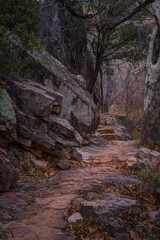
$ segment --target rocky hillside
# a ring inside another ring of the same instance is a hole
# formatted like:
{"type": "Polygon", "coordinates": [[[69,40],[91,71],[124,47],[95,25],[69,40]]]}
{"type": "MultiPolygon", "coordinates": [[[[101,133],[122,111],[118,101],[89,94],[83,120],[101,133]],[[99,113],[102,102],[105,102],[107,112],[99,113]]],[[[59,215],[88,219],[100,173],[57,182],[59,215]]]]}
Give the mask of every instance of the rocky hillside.
{"type": "MultiPolygon", "coordinates": [[[[40,30],[38,36],[41,40],[43,45],[49,53],[69,69],[70,72],[80,77],[85,82],[86,88],[93,77],[94,67],[94,61],[92,52],[89,48],[87,39],[87,35],[84,29],[78,26],[77,25],[77,19],[72,16],[71,12],[67,10],[66,5],[61,3],[64,1],[58,1],[54,0],[50,1],[42,1],[40,5],[39,13],[40,25],[40,30]]],[[[101,101],[100,84],[100,77],[95,86],[95,90],[93,96],[92,96],[94,100],[98,105],[101,101]]]]}
{"type": "Polygon", "coordinates": [[[79,75],[83,75],[86,79],[90,78],[93,72],[93,61],[87,49],[87,41],[85,32],[77,28],[74,23],[74,20],[70,12],[66,8],[60,1],[53,0],[51,1],[42,1],[41,6],[39,10],[40,23],[41,29],[39,33],[39,37],[42,41],[43,45],[46,46],[46,50],[54,57],[57,59],[64,65],[73,73],[79,75]]]}
{"type": "MultiPolygon", "coordinates": [[[[44,51],[31,53],[25,53],[18,44],[17,47],[18,55],[27,57],[28,61],[26,70],[21,70],[17,76],[10,78],[4,82],[4,86],[0,88],[0,97],[1,101],[0,110],[0,132],[1,146],[6,142],[21,144],[22,147],[26,147],[57,156],[62,156],[62,149],[69,149],[74,152],[73,148],[82,145],[84,137],[88,134],[93,132],[97,127],[99,123],[99,113],[97,108],[87,91],[81,86],[83,85],[77,77],[73,75],[59,62],[48,53],[44,51]]],[[[2,172],[7,171],[7,167],[4,163],[5,159],[3,159],[2,172]]],[[[13,181],[6,187],[2,187],[2,190],[7,189],[15,180],[13,173],[13,181]]],[[[11,176],[13,171],[10,171],[11,176]]],[[[3,180],[1,185],[4,185],[3,180]]],[[[3,174],[1,172],[1,178],[3,174]]]]}

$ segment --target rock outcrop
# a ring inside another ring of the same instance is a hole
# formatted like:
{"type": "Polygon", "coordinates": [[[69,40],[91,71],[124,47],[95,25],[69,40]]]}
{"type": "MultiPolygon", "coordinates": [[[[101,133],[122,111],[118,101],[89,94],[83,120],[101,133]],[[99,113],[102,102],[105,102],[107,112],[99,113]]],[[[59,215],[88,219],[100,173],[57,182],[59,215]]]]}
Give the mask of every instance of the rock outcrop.
{"type": "MultiPolygon", "coordinates": [[[[62,149],[66,148],[70,148],[70,150],[81,145],[83,141],[83,137],[88,133],[93,132],[97,127],[99,123],[99,113],[97,108],[88,92],[83,87],[82,81],[74,75],[69,72],[65,67],[48,53],[42,49],[41,52],[25,52],[16,36],[11,36],[13,42],[14,42],[16,54],[21,58],[22,63],[24,59],[25,71],[23,65],[17,74],[7,79],[3,88],[0,88],[0,142],[2,147],[3,138],[7,138],[7,142],[15,141],[22,144],[24,147],[35,148],[42,152],[46,152],[61,157],[62,149]]],[[[2,182],[6,182],[6,186],[8,186],[1,190],[7,190],[11,185],[11,180],[9,184],[3,177],[2,182]]],[[[8,179],[12,178],[12,172],[8,170],[8,179]]]]}
{"type": "Polygon", "coordinates": [[[48,53],[44,51],[38,52],[25,52],[20,46],[17,40],[16,45],[20,56],[26,55],[27,59],[27,64],[26,71],[22,70],[17,77],[8,79],[6,89],[13,101],[17,120],[17,127],[16,125],[17,135],[13,138],[17,141],[28,147],[34,146],[49,152],[53,150],[65,147],[73,147],[81,145],[83,138],[86,134],[94,131],[97,127],[99,123],[99,112],[90,95],[81,85],[78,78],[72,74],[59,62],[48,53]]]}
{"type": "Polygon", "coordinates": [[[10,95],[14,100],[17,119],[17,136],[16,140],[22,144],[30,147],[37,144],[42,146],[48,149],[54,150],[58,146],[71,146],[71,147],[80,145],[82,142],[82,138],[78,132],[73,128],[67,120],[58,118],[59,113],[60,115],[62,101],[63,97],[58,93],[32,81],[24,81],[19,79],[19,81],[8,81],[8,91],[10,95]]]}
{"type": "Polygon", "coordinates": [[[144,164],[150,168],[155,172],[160,173],[160,153],[156,151],[152,150],[142,147],[141,147],[138,152],[137,152],[135,156],[139,161],[140,162],[144,164]]]}
{"type": "Polygon", "coordinates": [[[59,93],[63,96],[62,106],[61,109],[60,118],[63,118],[69,121],[72,126],[83,136],[87,133],[94,131],[97,127],[99,123],[99,114],[98,110],[89,93],[84,89],[80,86],[79,79],[71,74],[62,64],[45,51],[38,52],[28,53],[29,55],[30,63],[28,64],[26,72],[23,71],[22,75],[25,80],[29,79],[33,81],[43,85],[50,89],[51,89],[59,93]]]}
{"type": "Polygon", "coordinates": [[[39,33],[39,37],[42,41],[42,45],[46,46],[46,50],[54,57],[57,59],[64,65],[73,73],[79,75],[83,75],[87,79],[91,78],[93,71],[93,61],[88,51],[87,46],[87,39],[86,34],[84,30],[83,31],[76,27],[74,23],[74,20],[71,14],[66,8],[65,4],[63,5],[63,1],[58,1],[54,0],[50,1],[42,1],[39,9],[40,25],[41,29],[39,33]]]}

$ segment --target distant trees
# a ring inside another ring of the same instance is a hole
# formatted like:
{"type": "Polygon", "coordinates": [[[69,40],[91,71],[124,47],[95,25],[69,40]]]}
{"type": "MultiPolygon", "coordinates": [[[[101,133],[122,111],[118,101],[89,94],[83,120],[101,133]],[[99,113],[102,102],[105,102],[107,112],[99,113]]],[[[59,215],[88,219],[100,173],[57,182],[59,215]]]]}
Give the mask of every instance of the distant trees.
{"type": "Polygon", "coordinates": [[[75,22],[80,28],[80,26],[87,32],[88,38],[88,42],[92,55],[94,59],[94,70],[92,75],[88,83],[87,89],[91,94],[94,90],[94,87],[97,80],[98,75],[103,65],[114,59],[125,59],[128,61],[137,61],[143,59],[145,52],[144,43],[145,43],[144,39],[148,40],[147,39],[148,34],[145,35],[146,31],[144,18],[145,19],[144,15],[140,12],[155,0],[134,1],[132,0],[100,0],[102,1],[94,0],[77,0],[73,1],[69,0],[64,1],[60,0],[59,1],[65,4],[67,8],[75,18],[75,22]]]}
{"type": "Polygon", "coordinates": [[[114,86],[111,100],[110,105],[111,103],[111,112],[118,111],[125,114],[125,123],[128,129],[132,130],[140,126],[142,126],[143,118],[143,108],[144,96],[143,91],[144,93],[145,77],[145,62],[141,62],[140,64],[124,63],[126,64],[121,65],[118,67],[116,67],[114,76],[115,76],[114,82],[114,86]]]}
{"type": "Polygon", "coordinates": [[[39,22],[38,17],[36,12],[38,7],[38,3],[37,0],[1,0],[0,3],[0,75],[2,76],[8,74],[12,69],[15,64],[15,56],[13,60],[12,53],[13,55],[13,49],[12,47],[13,43],[11,40],[11,36],[12,34],[12,39],[14,34],[19,37],[24,48],[31,50],[35,47],[39,48],[40,46],[40,41],[36,39],[36,34],[34,34],[38,31],[39,27],[39,22]]]}

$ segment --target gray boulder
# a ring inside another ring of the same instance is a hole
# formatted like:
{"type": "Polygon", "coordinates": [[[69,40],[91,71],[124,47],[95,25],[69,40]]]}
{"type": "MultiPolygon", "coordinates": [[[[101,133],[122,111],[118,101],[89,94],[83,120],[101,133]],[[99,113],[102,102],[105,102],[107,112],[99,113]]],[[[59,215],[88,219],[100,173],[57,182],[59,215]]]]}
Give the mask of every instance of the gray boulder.
{"type": "Polygon", "coordinates": [[[11,186],[15,184],[16,180],[18,179],[18,175],[17,173],[12,166],[3,159],[1,155],[0,157],[0,192],[7,191],[11,186]]]}
{"type": "Polygon", "coordinates": [[[126,196],[114,194],[108,194],[104,200],[104,195],[102,200],[100,199],[88,201],[86,200],[81,201],[80,206],[80,212],[82,216],[88,219],[92,219],[93,224],[100,226],[105,227],[110,236],[111,234],[114,238],[117,233],[125,233],[126,229],[120,225],[121,221],[118,217],[123,211],[127,211],[132,206],[136,205],[136,201],[126,196]]]}
{"type": "Polygon", "coordinates": [[[138,159],[147,166],[148,166],[154,171],[158,173],[160,173],[160,153],[158,151],[152,150],[151,150],[143,147],[139,149],[135,156],[138,159]]]}
{"type": "Polygon", "coordinates": [[[99,124],[99,112],[89,93],[84,89],[80,85],[79,79],[71,74],[65,67],[48,53],[44,51],[38,52],[28,53],[31,59],[31,64],[28,64],[28,70],[22,73],[23,77],[27,80],[29,79],[33,81],[43,85],[52,90],[61,94],[63,98],[61,109],[60,118],[63,118],[69,121],[72,126],[82,135],[85,135],[86,133],[90,133],[96,129],[99,124]]]}
{"type": "MultiPolygon", "coordinates": [[[[61,112],[59,117],[68,120],[73,127],[84,137],[87,133],[91,133],[98,127],[100,119],[99,118],[99,112],[97,107],[90,95],[82,86],[81,80],[77,77],[69,72],[60,62],[47,52],[41,48],[41,51],[34,51],[30,52],[23,49],[22,45],[17,37],[13,35],[9,37],[14,44],[15,51],[20,57],[24,56],[27,60],[26,66],[19,69],[18,76],[12,78],[16,81],[21,77],[26,81],[30,80],[34,82],[38,83],[62,95],[63,99],[61,108],[61,112]]],[[[23,57],[21,60],[24,61],[23,57]]]]}
{"type": "Polygon", "coordinates": [[[13,76],[8,79],[7,90],[14,103],[14,108],[16,112],[17,124],[16,128],[17,134],[14,139],[24,145],[29,147],[34,146],[51,153],[56,150],[61,149],[64,147],[75,147],[82,144],[82,139],[86,134],[94,131],[97,127],[99,123],[99,112],[89,93],[82,87],[79,79],[68,71],[61,63],[44,50],[30,52],[26,52],[23,48],[19,40],[16,36],[11,36],[11,40],[14,44],[16,53],[21,57],[25,55],[27,59],[27,66],[19,69],[18,77],[13,76]]]}
{"type": "Polygon", "coordinates": [[[58,163],[56,165],[62,170],[67,170],[71,168],[71,165],[69,161],[67,160],[63,160],[65,159],[58,161],[58,163]]]}
{"type": "Polygon", "coordinates": [[[40,84],[30,81],[23,81],[23,79],[19,79],[19,81],[9,81],[8,84],[7,89],[10,95],[14,100],[16,114],[17,120],[17,135],[16,140],[24,145],[31,146],[38,144],[48,149],[55,150],[57,146],[61,147],[66,146],[71,146],[71,147],[80,145],[82,142],[82,138],[78,132],[74,129],[66,119],[62,119],[58,118],[58,114],[60,114],[63,96],[58,93],[40,84]]]}
{"type": "MultiPolygon", "coordinates": [[[[22,68],[18,75],[20,76],[26,81],[30,80],[46,87],[62,95],[63,99],[61,108],[61,112],[59,117],[65,119],[70,122],[71,125],[83,136],[88,133],[92,132],[98,127],[99,123],[99,112],[97,107],[93,101],[90,95],[86,90],[81,87],[81,83],[79,79],[68,71],[61,63],[50,55],[50,54],[43,50],[40,52],[35,51],[31,53],[32,52],[25,52],[16,38],[13,40],[16,45],[16,50],[20,56],[28,54],[27,59],[27,65],[26,69],[22,68]]],[[[14,78],[14,81],[17,81],[19,78],[14,78]]]]}

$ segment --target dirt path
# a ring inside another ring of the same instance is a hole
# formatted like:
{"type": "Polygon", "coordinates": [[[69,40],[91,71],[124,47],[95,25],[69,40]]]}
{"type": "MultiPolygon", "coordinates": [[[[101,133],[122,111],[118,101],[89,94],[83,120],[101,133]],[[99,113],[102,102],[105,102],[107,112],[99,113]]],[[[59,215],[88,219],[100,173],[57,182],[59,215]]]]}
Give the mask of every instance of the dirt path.
{"type": "MultiPolygon", "coordinates": [[[[70,240],[74,238],[66,231],[68,215],[68,211],[74,199],[78,198],[81,193],[90,192],[102,192],[109,180],[118,179],[122,182],[124,182],[126,177],[128,182],[132,183],[137,181],[136,179],[126,176],[122,171],[122,166],[131,165],[137,160],[135,156],[138,150],[137,141],[127,140],[129,141],[115,140],[110,141],[103,139],[97,134],[92,144],[77,150],[82,154],[83,159],[81,168],[79,168],[63,171],[60,175],[50,178],[44,182],[34,183],[34,178],[30,177],[30,182],[19,184],[19,188],[17,188],[17,192],[12,193],[12,192],[5,193],[0,196],[0,208],[3,209],[3,214],[1,213],[2,220],[1,224],[1,228],[3,232],[0,239],[27,240],[70,240]]],[[[114,130],[111,135],[115,135],[114,130]]],[[[103,126],[103,135],[105,131],[103,126]]],[[[108,131],[108,127],[106,127],[106,131],[108,131]]]]}

